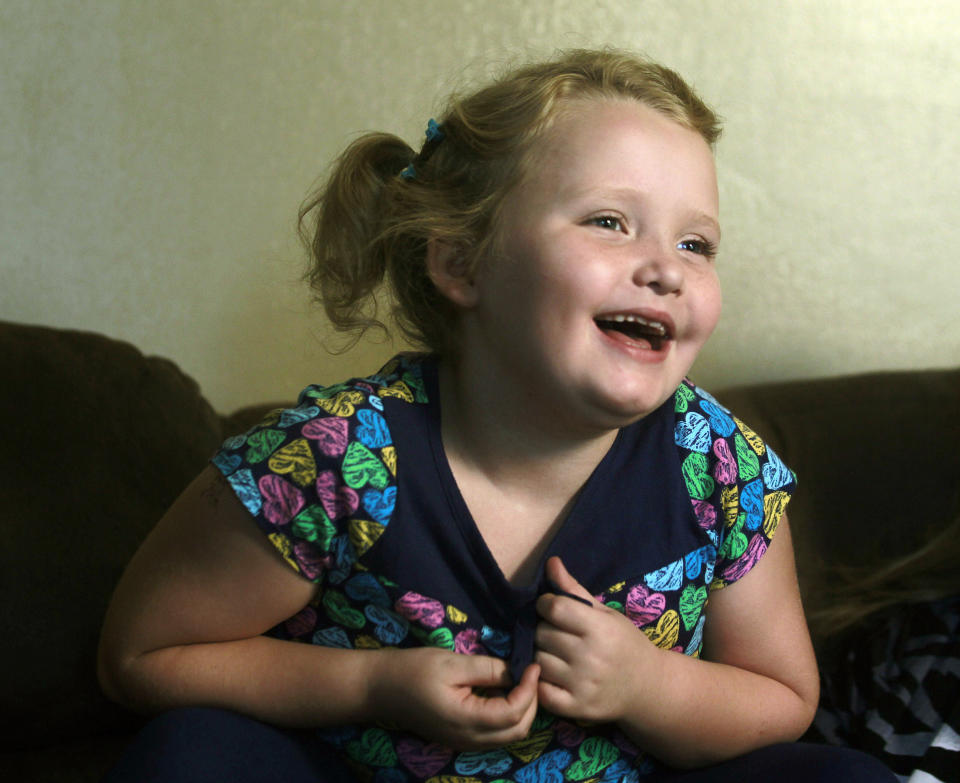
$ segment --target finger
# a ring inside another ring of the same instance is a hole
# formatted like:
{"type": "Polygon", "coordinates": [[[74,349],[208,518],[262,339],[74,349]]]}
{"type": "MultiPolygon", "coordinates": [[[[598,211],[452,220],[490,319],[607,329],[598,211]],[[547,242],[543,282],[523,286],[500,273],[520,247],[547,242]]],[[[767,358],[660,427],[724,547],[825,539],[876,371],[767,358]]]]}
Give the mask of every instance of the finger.
{"type": "Polygon", "coordinates": [[[548,711],[562,717],[576,717],[576,703],[571,693],[560,685],[541,679],[538,686],[538,704],[548,711]]]}
{"type": "Polygon", "coordinates": [[[555,556],[548,559],[546,566],[546,575],[550,581],[557,589],[585,600],[592,606],[595,602],[594,598],[567,570],[560,557],[555,556]]]}
{"type": "Polygon", "coordinates": [[[501,659],[490,656],[480,655],[456,655],[460,665],[460,684],[474,687],[497,688],[508,689],[514,687],[508,664],[501,659]]]}
{"type": "Polygon", "coordinates": [[[541,667],[540,682],[548,682],[555,685],[565,686],[569,680],[572,667],[567,661],[556,655],[541,650],[536,652],[535,657],[535,661],[541,667]]]}
{"type": "Polygon", "coordinates": [[[509,692],[502,696],[479,696],[471,692],[464,704],[471,714],[471,722],[479,733],[501,732],[511,728],[522,722],[529,710],[531,704],[536,705],[537,685],[540,674],[540,666],[532,663],[525,669],[520,681],[509,692]]]}

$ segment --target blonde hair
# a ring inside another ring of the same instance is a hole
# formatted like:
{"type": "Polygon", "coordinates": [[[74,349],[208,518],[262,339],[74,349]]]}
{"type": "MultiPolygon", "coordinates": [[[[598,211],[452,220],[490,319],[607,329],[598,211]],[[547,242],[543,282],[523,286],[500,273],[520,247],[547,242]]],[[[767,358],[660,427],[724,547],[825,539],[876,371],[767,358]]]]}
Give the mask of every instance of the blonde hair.
{"type": "Polygon", "coordinates": [[[464,268],[471,270],[495,248],[500,206],[505,196],[535,166],[534,146],[568,102],[578,99],[625,99],[638,101],[697,133],[712,147],[720,135],[720,120],[675,72],[644,58],[613,50],[574,50],[550,61],[517,68],[471,95],[452,98],[440,119],[443,141],[427,142],[419,155],[397,136],[383,133],[366,134],[351,144],[335,163],[327,183],[304,203],[300,211],[301,234],[312,256],[307,278],[334,327],[358,336],[371,327],[386,328],[378,318],[377,293],[385,281],[393,301],[393,318],[409,342],[440,354],[456,353],[456,309],[431,282],[425,264],[427,241],[438,240],[457,250],[464,268]],[[412,163],[413,177],[398,176],[412,163]]]}
{"type": "Polygon", "coordinates": [[[839,636],[871,617],[894,607],[934,601],[960,594],[960,570],[956,567],[960,552],[960,512],[953,520],[913,551],[881,566],[862,570],[852,569],[839,569],[832,576],[831,583],[837,585],[830,592],[830,602],[823,608],[813,613],[809,619],[814,636],[821,640],[839,636]]]}

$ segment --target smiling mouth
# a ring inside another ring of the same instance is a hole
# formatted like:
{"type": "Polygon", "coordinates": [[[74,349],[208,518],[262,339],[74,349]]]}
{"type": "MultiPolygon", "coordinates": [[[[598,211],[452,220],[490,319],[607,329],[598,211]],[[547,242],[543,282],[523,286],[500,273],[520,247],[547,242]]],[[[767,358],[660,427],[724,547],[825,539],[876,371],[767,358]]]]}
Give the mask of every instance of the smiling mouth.
{"type": "Polygon", "coordinates": [[[668,327],[662,322],[643,318],[635,315],[618,314],[594,318],[595,322],[602,331],[622,335],[635,343],[647,343],[654,351],[660,351],[671,338],[668,327]]]}

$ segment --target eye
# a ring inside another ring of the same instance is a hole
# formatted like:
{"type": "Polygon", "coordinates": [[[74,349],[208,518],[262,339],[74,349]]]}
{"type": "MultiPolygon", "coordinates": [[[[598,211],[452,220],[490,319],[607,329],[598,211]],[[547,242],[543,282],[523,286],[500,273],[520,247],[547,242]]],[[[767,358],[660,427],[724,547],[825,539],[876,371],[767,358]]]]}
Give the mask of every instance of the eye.
{"type": "Polygon", "coordinates": [[[614,215],[601,215],[588,219],[587,224],[614,231],[625,231],[622,220],[618,217],[614,215]]]}
{"type": "Polygon", "coordinates": [[[696,239],[687,239],[680,241],[677,245],[678,249],[686,252],[690,252],[703,256],[708,259],[712,259],[716,256],[718,248],[715,244],[704,239],[694,238],[696,239]]]}

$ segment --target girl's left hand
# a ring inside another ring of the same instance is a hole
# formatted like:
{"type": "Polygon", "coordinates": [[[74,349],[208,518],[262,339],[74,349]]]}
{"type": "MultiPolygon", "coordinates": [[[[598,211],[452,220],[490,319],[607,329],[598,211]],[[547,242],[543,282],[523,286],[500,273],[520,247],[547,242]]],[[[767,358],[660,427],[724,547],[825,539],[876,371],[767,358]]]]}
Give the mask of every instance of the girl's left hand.
{"type": "Polygon", "coordinates": [[[558,557],[551,557],[546,564],[547,576],[557,589],[589,601],[589,606],[564,595],[544,594],[537,600],[537,611],[541,618],[535,633],[536,653],[534,659],[542,667],[537,698],[543,707],[559,716],[596,722],[618,721],[630,709],[636,711],[639,702],[654,703],[660,681],[661,652],[627,617],[601,604],[571,576],[558,557]]]}

